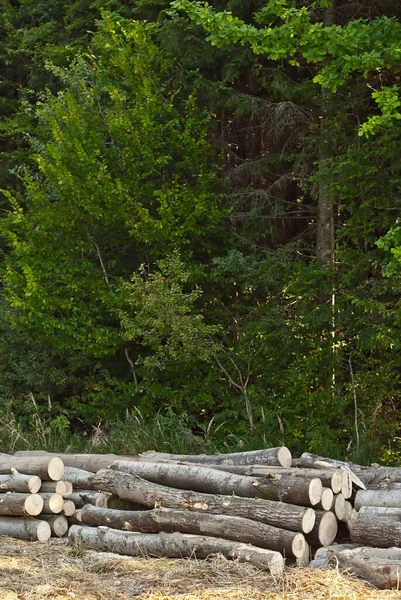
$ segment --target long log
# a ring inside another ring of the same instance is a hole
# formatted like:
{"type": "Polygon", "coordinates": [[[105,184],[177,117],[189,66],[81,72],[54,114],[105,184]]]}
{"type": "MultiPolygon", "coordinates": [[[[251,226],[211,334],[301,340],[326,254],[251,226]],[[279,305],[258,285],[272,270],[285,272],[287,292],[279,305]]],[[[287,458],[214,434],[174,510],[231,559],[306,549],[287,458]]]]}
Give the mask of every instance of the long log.
{"type": "Polygon", "coordinates": [[[42,512],[46,514],[57,514],[62,512],[64,503],[64,498],[60,494],[56,493],[40,493],[40,497],[42,498],[43,502],[43,508],[42,512]]]}
{"type": "MultiPolygon", "coordinates": [[[[307,467],[320,469],[330,467],[338,469],[339,468],[348,471],[351,479],[355,486],[362,489],[366,489],[366,486],[364,482],[360,477],[364,470],[364,467],[351,463],[337,460],[312,454],[305,452],[301,456],[297,461],[297,466],[302,467],[307,467]]],[[[344,490],[341,491],[345,496],[344,490]]]]}
{"type": "Polygon", "coordinates": [[[242,518],[223,515],[214,515],[163,508],[147,511],[119,511],[86,505],[82,510],[81,516],[84,524],[93,526],[106,525],[112,528],[147,533],[154,533],[162,531],[169,532],[179,531],[185,533],[205,535],[247,543],[263,548],[280,552],[287,556],[301,557],[304,553],[306,543],[303,534],[292,532],[242,518]]]}
{"type": "Polygon", "coordinates": [[[52,537],[61,537],[65,536],[68,530],[69,526],[68,522],[66,517],[62,515],[55,515],[41,514],[40,519],[47,522],[50,526],[52,537]]]}
{"type": "Polygon", "coordinates": [[[152,508],[162,506],[168,508],[184,509],[212,514],[224,514],[246,518],[293,531],[306,533],[312,530],[315,522],[315,514],[313,509],[279,502],[263,500],[258,498],[246,499],[235,496],[219,496],[182,490],[163,486],[146,481],[138,477],[121,472],[108,470],[101,470],[94,476],[93,481],[97,488],[117,495],[122,499],[152,508]]]}
{"type": "Polygon", "coordinates": [[[401,508],[401,490],[359,490],[355,496],[354,507],[357,511],[363,506],[391,507],[401,508]]]}
{"type": "MultiPolygon", "coordinates": [[[[152,482],[173,487],[206,493],[221,494],[227,495],[232,494],[243,497],[259,497],[270,500],[289,502],[295,504],[299,504],[303,506],[314,506],[320,502],[323,488],[320,479],[305,479],[289,476],[270,479],[257,479],[245,476],[232,474],[222,471],[194,466],[175,464],[116,461],[109,467],[114,471],[132,474],[152,482]]],[[[96,481],[92,477],[92,482],[96,481]]]]}
{"type": "Polygon", "coordinates": [[[211,455],[182,455],[162,453],[151,451],[143,453],[141,456],[145,458],[159,461],[161,459],[198,463],[205,463],[211,465],[215,464],[220,465],[224,464],[231,465],[252,465],[256,464],[273,465],[287,467],[291,467],[292,456],[288,448],[283,447],[272,448],[253,451],[211,455]]]}
{"type": "Polygon", "coordinates": [[[13,456],[9,457],[0,457],[0,474],[9,474],[13,468],[22,473],[39,476],[43,480],[60,480],[64,473],[64,465],[62,460],[57,457],[50,458],[46,456],[13,456]]]}
{"type": "Polygon", "coordinates": [[[273,575],[280,575],[284,569],[284,559],[280,553],[228,540],[224,540],[217,538],[177,533],[170,533],[146,534],[114,530],[106,527],[95,528],[73,525],[69,531],[69,538],[74,542],[82,542],[89,548],[133,556],[149,556],[173,558],[195,557],[200,559],[207,558],[215,554],[222,554],[227,558],[248,562],[260,568],[268,568],[273,575]]]}
{"type": "MultiPolygon", "coordinates": [[[[20,451],[15,453],[13,458],[18,459],[22,458],[27,459],[32,459],[49,460],[53,458],[57,458],[63,462],[64,466],[80,469],[92,472],[106,468],[115,460],[135,460],[136,456],[129,456],[129,457],[112,454],[75,454],[53,453],[42,451],[20,451]]],[[[62,475],[56,479],[61,479],[63,475],[62,475]]]]}
{"type": "Polygon", "coordinates": [[[329,511],[315,511],[316,517],[316,521],[313,530],[305,536],[308,543],[309,543],[313,546],[328,546],[332,544],[337,534],[338,528],[338,523],[335,514],[329,511]]]}
{"type": "Polygon", "coordinates": [[[51,536],[51,529],[49,524],[44,521],[26,517],[25,518],[0,516],[0,536],[6,536],[21,540],[34,541],[47,541],[51,536]]]}
{"type": "Polygon", "coordinates": [[[357,514],[355,518],[350,521],[350,534],[352,542],[365,546],[367,545],[385,548],[392,546],[401,546],[401,508],[388,508],[363,506],[357,514]]]}
{"type": "Polygon", "coordinates": [[[43,482],[42,486],[40,491],[44,493],[56,493],[64,497],[70,497],[73,491],[73,484],[69,481],[65,481],[61,480],[59,481],[49,481],[43,482]]]}
{"type": "Polygon", "coordinates": [[[91,490],[82,490],[75,492],[68,498],[74,503],[76,509],[82,508],[86,504],[91,504],[95,506],[107,507],[108,499],[108,495],[104,493],[100,492],[96,492],[91,490]]]}
{"type": "Polygon", "coordinates": [[[33,475],[29,475],[20,473],[15,469],[11,469],[11,474],[0,475],[0,492],[8,492],[6,491],[25,493],[37,493],[41,487],[42,483],[40,477],[33,475]]]}
{"type": "Polygon", "coordinates": [[[42,512],[43,506],[43,499],[37,494],[10,493],[0,494],[0,515],[7,516],[25,516],[27,515],[36,516],[42,512]]]}
{"type": "Polygon", "coordinates": [[[90,479],[94,473],[90,471],[66,466],[64,475],[62,479],[63,481],[67,481],[72,482],[74,489],[93,490],[92,485],[90,479]]]}

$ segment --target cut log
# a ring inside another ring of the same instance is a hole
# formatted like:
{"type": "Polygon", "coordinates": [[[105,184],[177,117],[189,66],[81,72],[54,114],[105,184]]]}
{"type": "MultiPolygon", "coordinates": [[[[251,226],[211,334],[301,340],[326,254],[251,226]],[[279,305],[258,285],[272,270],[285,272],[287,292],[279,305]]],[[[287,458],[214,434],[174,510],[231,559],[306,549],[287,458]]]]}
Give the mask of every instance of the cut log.
{"type": "Polygon", "coordinates": [[[61,481],[49,481],[43,482],[42,486],[40,491],[44,493],[55,493],[59,494],[65,498],[72,495],[73,490],[73,486],[71,482],[67,481],[59,480],[61,481]]]}
{"type": "MultiPolygon", "coordinates": [[[[77,454],[51,453],[43,451],[19,451],[15,453],[14,457],[19,458],[27,458],[36,457],[44,459],[58,458],[63,461],[64,466],[95,472],[98,470],[106,468],[115,460],[144,460],[138,456],[121,456],[113,454],[77,454]]],[[[57,478],[61,479],[62,477],[57,478]]]]}
{"type": "Polygon", "coordinates": [[[332,509],[336,516],[339,521],[343,521],[345,520],[346,512],[345,502],[346,502],[342,493],[338,493],[335,497],[332,509]]]}
{"type": "Polygon", "coordinates": [[[94,483],[100,489],[118,495],[121,499],[140,504],[152,508],[160,506],[206,512],[213,514],[224,514],[242,517],[291,530],[305,533],[312,530],[315,521],[314,510],[280,502],[269,501],[261,499],[246,499],[234,496],[216,496],[209,494],[197,493],[163,486],[146,481],[138,477],[117,471],[101,470],[94,477],[94,483]]]}
{"type": "Polygon", "coordinates": [[[51,531],[52,537],[61,537],[65,536],[68,530],[69,526],[67,519],[62,515],[48,515],[42,514],[40,517],[41,520],[45,521],[49,524],[51,531]]]}
{"type": "Polygon", "coordinates": [[[64,475],[62,479],[64,481],[68,481],[72,483],[74,488],[75,489],[92,490],[90,479],[94,473],[90,471],[66,466],[64,475]]]}
{"type": "MultiPolygon", "coordinates": [[[[261,497],[269,500],[282,501],[305,506],[313,506],[318,504],[321,498],[322,486],[320,479],[304,479],[297,477],[285,476],[279,476],[272,479],[257,479],[201,467],[177,464],[155,463],[121,461],[116,461],[110,466],[113,471],[132,474],[152,482],[177,488],[206,493],[221,494],[227,495],[232,494],[243,497],[261,497]]],[[[92,478],[92,483],[96,480],[92,478]]]]}
{"type": "Polygon", "coordinates": [[[74,504],[76,508],[82,508],[86,504],[90,504],[101,507],[106,508],[108,503],[108,495],[104,493],[100,492],[96,492],[91,490],[79,490],[81,491],[74,492],[69,498],[74,504]]]}
{"type": "Polygon", "coordinates": [[[344,550],[353,550],[361,546],[357,544],[348,543],[346,544],[335,544],[331,546],[327,546],[318,548],[315,553],[314,558],[316,559],[323,558],[327,559],[332,557],[344,550]]]}
{"type": "Polygon", "coordinates": [[[318,509],[323,509],[321,510],[329,511],[333,507],[334,499],[334,495],[332,489],[328,488],[323,488],[322,497],[320,502],[317,506],[318,509]]]}
{"type": "Polygon", "coordinates": [[[9,474],[13,468],[14,469],[21,473],[25,473],[31,475],[37,475],[43,480],[60,480],[64,473],[64,466],[63,462],[60,458],[56,457],[50,459],[46,456],[31,456],[21,457],[13,456],[11,457],[0,457],[0,474],[9,474]]]}
{"type": "Polygon", "coordinates": [[[310,546],[306,542],[304,552],[302,556],[296,558],[296,566],[304,568],[309,566],[309,563],[311,559],[311,550],[310,546]]]}
{"type": "Polygon", "coordinates": [[[82,518],[81,514],[83,509],[76,509],[73,515],[66,517],[69,525],[70,526],[74,524],[78,524],[78,525],[82,524],[82,518]]]}
{"type": "Polygon", "coordinates": [[[13,517],[8,517],[0,516],[0,535],[22,540],[33,541],[47,541],[51,535],[51,530],[50,526],[47,522],[27,517],[23,518],[13,517]]]}
{"type": "Polygon", "coordinates": [[[63,506],[62,512],[65,517],[69,517],[75,514],[76,508],[75,503],[71,500],[69,499],[64,501],[63,506]]]}
{"type": "Polygon", "coordinates": [[[64,498],[60,494],[56,493],[41,493],[40,496],[43,501],[43,513],[48,514],[57,514],[62,512],[64,503],[64,498]]]}
{"type": "Polygon", "coordinates": [[[40,477],[33,475],[29,475],[20,473],[15,469],[11,469],[11,473],[6,475],[0,475],[0,492],[8,492],[6,491],[25,493],[37,493],[41,487],[42,483],[40,477]]]}
{"type": "Polygon", "coordinates": [[[228,454],[206,455],[181,455],[161,453],[153,451],[143,453],[141,457],[158,461],[162,459],[181,462],[201,463],[205,463],[212,466],[214,464],[221,465],[225,464],[230,465],[253,465],[257,464],[272,465],[287,467],[291,467],[292,457],[288,448],[284,446],[280,447],[246,452],[240,452],[228,454]]]}
{"type": "Polygon", "coordinates": [[[351,476],[349,471],[343,468],[342,473],[342,481],[341,492],[343,495],[345,500],[347,500],[351,498],[353,494],[353,486],[351,476]]]}
{"type": "Polygon", "coordinates": [[[351,520],[353,516],[353,512],[357,512],[355,511],[354,511],[352,503],[348,501],[345,501],[345,513],[343,521],[347,523],[347,524],[350,523],[351,520]]]}
{"type": "Polygon", "coordinates": [[[355,497],[354,507],[357,511],[363,506],[392,507],[401,508],[401,490],[359,490],[355,497]]]}
{"type": "Polygon", "coordinates": [[[200,559],[209,557],[216,554],[221,554],[228,558],[248,562],[260,568],[268,568],[273,575],[280,575],[284,569],[284,559],[280,553],[256,547],[250,545],[217,538],[177,533],[170,533],[146,534],[113,530],[106,527],[95,528],[73,525],[69,531],[69,537],[71,541],[84,543],[89,548],[133,556],[149,556],[173,558],[188,558],[195,557],[200,559]]]}
{"type": "Polygon", "coordinates": [[[233,540],[280,552],[287,556],[301,557],[304,553],[306,543],[303,534],[292,532],[242,518],[223,515],[215,515],[161,508],[148,511],[119,511],[86,505],[82,510],[81,514],[83,523],[91,526],[106,525],[114,529],[118,529],[148,533],[154,533],[162,531],[208,535],[221,538],[233,540]]]}
{"type": "Polygon", "coordinates": [[[399,588],[400,584],[401,562],[401,550],[394,548],[383,550],[383,549],[363,547],[351,550],[344,550],[336,555],[339,566],[346,569],[349,569],[358,576],[366,580],[378,588],[383,589],[399,588]]]}
{"type": "Polygon", "coordinates": [[[350,533],[352,542],[365,546],[369,545],[383,548],[387,548],[391,546],[401,546],[401,508],[388,508],[364,506],[363,505],[355,518],[351,520],[350,527],[350,533]]]}
{"type": "Polygon", "coordinates": [[[10,493],[0,494],[0,515],[9,516],[23,516],[27,515],[36,516],[42,512],[43,506],[43,501],[40,495],[36,494],[10,493]]]}
{"type": "Polygon", "coordinates": [[[337,518],[333,512],[327,511],[321,511],[315,511],[316,517],[315,525],[312,531],[305,536],[307,541],[313,546],[328,546],[332,544],[337,534],[338,528],[337,518]]]}
{"type": "MultiPolygon", "coordinates": [[[[355,464],[324,457],[308,453],[303,453],[301,457],[298,460],[298,466],[305,467],[316,468],[318,469],[330,467],[343,469],[349,472],[351,479],[355,486],[361,489],[366,489],[365,483],[360,479],[360,475],[364,472],[364,467],[355,464]]],[[[344,490],[341,491],[345,496],[344,490]]]]}

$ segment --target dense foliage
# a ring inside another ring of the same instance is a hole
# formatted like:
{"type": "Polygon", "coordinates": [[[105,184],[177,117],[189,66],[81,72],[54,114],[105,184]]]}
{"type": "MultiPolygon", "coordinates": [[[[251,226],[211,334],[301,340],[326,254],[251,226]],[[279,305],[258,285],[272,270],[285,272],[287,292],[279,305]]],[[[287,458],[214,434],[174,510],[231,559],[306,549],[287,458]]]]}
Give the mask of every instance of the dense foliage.
{"type": "Polygon", "coordinates": [[[14,442],[28,439],[38,422],[43,430],[42,444],[92,432],[125,432],[127,447],[117,438],[116,449],[135,450],[147,446],[126,432],[139,415],[144,432],[171,430],[175,421],[181,434],[169,446],[164,436],[148,438],[173,450],[179,437],[196,446],[199,440],[221,448],[285,443],[295,452],[306,450],[367,460],[396,461],[401,455],[401,336],[400,113],[401,9],[386,0],[371,0],[357,5],[346,0],[251,0],[219,0],[208,4],[186,0],[90,3],[22,0],[2,3],[0,61],[3,70],[1,200],[2,292],[0,310],[0,416],[14,442]]]}

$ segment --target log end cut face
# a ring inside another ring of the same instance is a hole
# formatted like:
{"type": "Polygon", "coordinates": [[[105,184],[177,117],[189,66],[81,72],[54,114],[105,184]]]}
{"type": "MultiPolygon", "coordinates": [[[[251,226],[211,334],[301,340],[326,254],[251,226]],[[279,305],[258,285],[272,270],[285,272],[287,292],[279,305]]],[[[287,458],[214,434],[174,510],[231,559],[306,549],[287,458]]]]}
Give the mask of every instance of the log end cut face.
{"type": "Polygon", "coordinates": [[[277,459],[280,465],[286,468],[287,468],[291,467],[292,463],[292,456],[290,451],[287,447],[283,446],[284,447],[280,447],[277,453],[277,459]]]}
{"type": "Polygon", "coordinates": [[[37,494],[30,494],[26,499],[24,505],[24,512],[28,515],[34,516],[38,516],[42,511],[44,506],[44,502],[41,496],[37,494]]]}
{"type": "Polygon", "coordinates": [[[306,534],[310,533],[313,529],[315,525],[316,520],[316,516],[315,511],[311,508],[307,508],[304,512],[304,514],[302,518],[302,531],[306,534]]]}
{"type": "Polygon", "coordinates": [[[47,541],[51,536],[51,529],[50,524],[44,521],[40,521],[37,527],[37,537],[38,541],[42,541],[40,542],[47,541]]]}
{"type": "Polygon", "coordinates": [[[48,474],[50,479],[54,481],[59,481],[63,477],[64,473],[64,464],[62,460],[58,457],[52,457],[49,462],[47,468],[48,474]]]}

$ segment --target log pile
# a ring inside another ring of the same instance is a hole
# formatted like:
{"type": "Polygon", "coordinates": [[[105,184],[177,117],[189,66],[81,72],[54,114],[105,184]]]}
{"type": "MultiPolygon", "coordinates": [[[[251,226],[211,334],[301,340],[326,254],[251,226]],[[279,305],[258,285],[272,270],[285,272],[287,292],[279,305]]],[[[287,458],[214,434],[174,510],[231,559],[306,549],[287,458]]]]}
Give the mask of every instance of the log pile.
{"type": "Polygon", "coordinates": [[[149,452],[137,456],[50,454],[45,452],[16,454],[12,457],[0,456],[0,533],[26,539],[47,539],[50,534],[60,536],[68,534],[70,541],[82,541],[86,547],[131,555],[177,557],[196,556],[200,559],[219,552],[229,558],[248,561],[275,574],[281,573],[285,563],[316,567],[340,564],[380,587],[394,587],[397,573],[401,573],[401,529],[401,469],[388,467],[365,467],[305,453],[295,461],[286,447],[241,453],[191,456],[149,452]],[[56,472],[49,468],[54,460],[62,468],[56,472]]]}

